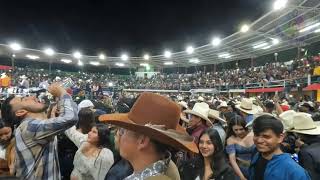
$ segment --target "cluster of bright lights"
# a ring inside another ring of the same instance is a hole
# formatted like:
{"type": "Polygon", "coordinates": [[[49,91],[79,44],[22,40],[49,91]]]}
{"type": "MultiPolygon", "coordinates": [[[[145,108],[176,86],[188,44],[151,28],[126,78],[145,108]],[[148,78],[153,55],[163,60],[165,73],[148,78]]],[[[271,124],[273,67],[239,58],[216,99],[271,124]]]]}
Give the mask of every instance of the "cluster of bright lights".
{"type": "Polygon", "coordinates": [[[164,65],[173,65],[173,62],[171,61],[166,61],[168,62],[164,62],[164,65]]]}
{"type": "Polygon", "coordinates": [[[68,64],[72,62],[72,60],[68,59],[61,59],[61,61],[68,64]]]}
{"type": "Polygon", "coordinates": [[[308,31],[309,31],[316,28],[320,26],[320,22],[318,22],[313,24],[312,24],[303,28],[300,30],[298,31],[301,33],[308,31]]]}
{"type": "MultiPolygon", "coordinates": [[[[276,38],[271,38],[271,41],[262,41],[251,46],[255,49],[268,49],[274,45],[280,44],[280,40],[276,38]]],[[[319,25],[320,27],[320,22],[315,22],[315,23],[307,26],[299,30],[300,34],[301,33],[311,30],[314,30],[315,34],[320,32],[319,25]]],[[[285,8],[289,0],[276,0],[273,4],[273,10],[279,10],[285,8]]],[[[83,66],[83,62],[81,60],[83,56],[80,51],[73,51],[72,55],[78,62],[78,66],[83,66]]],[[[12,51],[19,51],[23,49],[22,45],[16,42],[13,42],[8,45],[12,51]]],[[[218,37],[214,37],[211,41],[211,46],[215,47],[219,46],[223,40],[218,37]]],[[[45,48],[42,52],[48,56],[53,56],[57,53],[51,48],[45,48]]],[[[250,25],[244,23],[239,30],[242,34],[250,31],[250,25]]],[[[189,55],[193,54],[197,49],[192,46],[187,46],[184,52],[189,55]]],[[[166,59],[172,58],[173,54],[170,50],[166,50],[163,55],[166,59]]],[[[130,57],[127,53],[122,53],[120,57],[121,61],[128,61],[130,57]]],[[[229,58],[233,56],[229,53],[225,52],[217,55],[220,58],[229,58]]],[[[30,59],[38,59],[41,57],[34,55],[29,54],[25,56],[30,59]]],[[[102,53],[97,56],[98,59],[103,60],[107,59],[107,56],[102,53]]],[[[195,58],[192,58],[188,61],[191,63],[200,63],[199,59],[195,58]]],[[[149,60],[153,57],[148,54],[144,54],[143,57],[144,60],[149,60]]],[[[88,63],[95,66],[102,64],[97,61],[92,61],[88,63]]],[[[62,62],[67,63],[71,63],[74,62],[70,59],[61,59],[62,62]]],[[[175,64],[171,61],[166,61],[163,65],[172,65],[175,64]]],[[[114,65],[122,67],[126,65],[123,63],[117,63],[114,65]]],[[[143,66],[151,68],[150,66],[145,64],[143,66]]],[[[14,53],[12,56],[15,57],[14,53]]]]}
{"type": "Polygon", "coordinates": [[[231,57],[232,57],[230,53],[226,52],[224,53],[222,53],[218,55],[219,58],[223,58],[227,59],[231,57]]]}
{"type": "Polygon", "coordinates": [[[95,66],[99,66],[100,64],[101,63],[96,61],[92,61],[88,63],[95,66]]]}
{"type": "Polygon", "coordinates": [[[115,65],[120,67],[124,67],[124,63],[115,63],[115,65]]]}
{"type": "Polygon", "coordinates": [[[26,57],[32,60],[35,60],[41,58],[39,56],[27,54],[26,57]]]}
{"type": "Polygon", "coordinates": [[[196,64],[200,62],[201,61],[197,58],[193,58],[189,60],[189,63],[195,63],[196,64]]]}

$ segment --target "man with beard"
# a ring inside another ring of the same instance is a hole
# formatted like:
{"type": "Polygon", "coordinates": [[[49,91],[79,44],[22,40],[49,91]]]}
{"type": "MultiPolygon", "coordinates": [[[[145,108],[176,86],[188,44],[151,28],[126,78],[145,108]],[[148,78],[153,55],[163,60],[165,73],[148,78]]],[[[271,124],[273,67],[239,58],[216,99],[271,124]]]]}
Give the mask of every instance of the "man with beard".
{"type": "Polygon", "coordinates": [[[20,122],[20,124],[17,128],[15,133],[16,141],[16,175],[22,179],[46,179],[53,180],[60,179],[60,175],[57,148],[57,142],[56,135],[63,132],[67,129],[71,127],[76,123],[78,118],[77,113],[77,107],[65,90],[58,84],[49,85],[48,91],[54,96],[60,98],[58,103],[59,107],[60,116],[48,120],[45,111],[47,107],[45,104],[41,103],[33,96],[27,97],[10,97],[6,99],[2,106],[1,112],[3,118],[7,121],[20,122]]]}

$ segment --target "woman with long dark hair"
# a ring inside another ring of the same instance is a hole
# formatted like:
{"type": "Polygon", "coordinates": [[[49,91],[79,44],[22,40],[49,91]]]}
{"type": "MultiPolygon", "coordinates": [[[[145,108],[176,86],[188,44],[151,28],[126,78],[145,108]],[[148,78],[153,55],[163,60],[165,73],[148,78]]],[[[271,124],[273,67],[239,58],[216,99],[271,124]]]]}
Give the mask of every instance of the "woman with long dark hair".
{"type": "Polygon", "coordinates": [[[82,180],[91,179],[100,180],[104,179],[106,174],[111,167],[114,162],[113,152],[110,149],[110,139],[109,141],[110,132],[107,125],[101,124],[97,124],[92,127],[90,132],[86,135],[76,130],[75,126],[69,129],[65,132],[68,137],[78,148],[78,150],[75,155],[73,163],[74,164],[74,168],[71,174],[71,180],[82,180]]]}
{"type": "Polygon", "coordinates": [[[181,179],[186,180],[208,180],[212,179],[219,180],[234,180],[235,176],[232,169],[226,161],[224,151],[224,145],[225,139],[222,138],[218,129],[214,128],[209,128],[203,132],[200,136],[198,146],[200,152],[200,156],[184,164],[180,169],[181,179]]]}
{"type": "Polygon", "coordinates": [[[226,151],[229,157],[229,160],[232,167],[237,176],[242,180],[245,180],[248,176],[248,169],[250,165],[250,161],[253,153],[254,153],[255,147],[253,140],[253,133],[249,131],[247,127],[246,126],[246,122],[241,116],[237,115],[230,119],[228,126],[226,151]]]}

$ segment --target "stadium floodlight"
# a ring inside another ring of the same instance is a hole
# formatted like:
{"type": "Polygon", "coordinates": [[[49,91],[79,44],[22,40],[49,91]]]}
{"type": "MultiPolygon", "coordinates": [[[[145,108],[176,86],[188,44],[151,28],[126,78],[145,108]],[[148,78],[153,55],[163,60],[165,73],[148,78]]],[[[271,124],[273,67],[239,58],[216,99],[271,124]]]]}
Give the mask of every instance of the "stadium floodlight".
{"type": "Polygon", "coordinates": [[[173,65],[173,62],[171,61],[166,61],[168,62],[164,62],[164,65],[173,65]]]}
{"type": "Polygon", "coordinates": [[[14,43],[10,43],[9,46],[13,51],[19,51],[23,48],[22,47],[19,43],[13,42],[14,43]]]}
{"type": "Polygon", "coordinates": [[[12,54],[12,57],[16,57],[16,55],[14,54],[12,54]]]}
{"type": "Polygon", "coordinates": [[[72,62],[72,60],[68,59],[61,59],[61,61],[68,64],[72,62]]]}
{"type": "Polygon", "coordinates": [[[27,54],[26,57],[33,60],[39,59],[40,57],[35,55],[27,54]]]}
{"type": "Polygon", "coordinates": [[[286,5],[288,0],[276,0],[273,5],[273,9],[275,10],[279,10],[285,7],[286,5]]]}
{"type": "Polygon", "coordinates": [[[147,63],[141,63],[140,66],[143,66],[146,67],[150,65],[147,63]]]}
{"type": "Polygon", "coordinates": [[[276,38],[272,38],[272,44],[275,45],[279,44],[280,42],[280,40],[276,38]]]}
{"type": "Polygon", "coordinates": [[[244,33],[248,31],[249,31],[250,27],[249,26],[245,24],[244,26],[243,24],[240,30],[243,34],[244,33]]]}
{"type": "Polygon", "coordinates": [[[91,61],[88,63],[95,66],[99,66],[100,64],[100,62],[95,61],[91,61]]]}
{"type": "Polygon", "coordinates": [[[265,46],[260,49],[265,49],[263,50],[271,48],[271,45],[267,46],[265,46]]]}
{"type": "Polygon", "coordinates": [[[105,55],[101,53],[102,54],[98,54],[100,55],[98,56],[100,60],[105,60],[106,58],[106,56],[105,55]]]}
{"type": "Polygon", "coordinates": [[[318,29],[313,32],[318,33],[320,32],[320,29],[318,29]]]}
{"type": "Polygon", "coordinates": [[[194,48],[192,46],[188,46],[186,49],[187,54],[192,54],[194,52],[194,48]]]}
{"type": "Polygon", "coordinates": [[[255,49],[262,48],[269,45],[268,43],[263,41],[264,42],[257,43],[253,45],[254,50],[255,49]]]}
{"type": "Polygon", "coordinates": [[[221,41],[221,39],[217,37],[215,37],[211,40],[213,41],[211,42],[213,46],[216,46],[220,45],[221,41]]]}
{"type": "Polygon", "coordinates": [[[172,55],[173,54],[169,51],[167,49],[164,53],[164,57],[166,58],[170,58],[172,55]]]}
{"type": "Polygon", "coordinates": [[[299,30],[300,34],[301,33],[308,31],[317,27],[320,26],[320,22],[313,24],[303,28],[304,29],[299,30]]]}
{"type": "Polygon", "coordinates": [[[82,55],[79,51],[77,51],[73,53],[73,57],[77,59],[79,59],[83,56],[82,55]]]}
{"type": "Polygon", "coordinates": [[[220,58],[225,58],[226,59],[231,57],[230,53],[222,53],[217,56],[220,58]]]}
{"type": "Polygon", "coordinates": [[[196,64],[200,62],[198,58],[193,58],[188,61],[191,63],[195,63],[196,64]]]}
{"type": "Polygon", "coordinates": [[[125,66],[124,65],[123,63],[117,63],[114,65],[121,67],[125,66]]]}
{"type": "Polygon", "coordinates": [[[143,56],[144,60],[149,60],[150,58],[151,57],[147,54],[146,54],[143,56]]]}
{"type": "Polygon", "coordinates": [[[123,54],[122,53],[121,58],[123,61],[127,61],[129,58],[127,54],[123,54]]]}
{"type": "Polygon", "coordinates": [[[84,65],[82,61],[80,59],[78,62],[78,66],[83,66],[84,65]]]}
{"type": "Polygon", "coordinates": [[[45,48],[43,52],[47,55],[49,56],[53,56],[55,53],[55,51],[53,49],[49,48],[45,48]]]}

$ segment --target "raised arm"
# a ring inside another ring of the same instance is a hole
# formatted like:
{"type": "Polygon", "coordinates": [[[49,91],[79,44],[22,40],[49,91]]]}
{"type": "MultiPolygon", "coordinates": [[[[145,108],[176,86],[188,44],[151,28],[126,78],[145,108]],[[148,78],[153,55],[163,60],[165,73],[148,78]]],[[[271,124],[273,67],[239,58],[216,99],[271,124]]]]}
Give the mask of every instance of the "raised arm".
{"type": "Polygon", "coordinates": [[[75,126],[72,127],[65,131],[66,136],[79,148],[83,142],[87,141],[87,135],[80,133],[82,132],[77,131],[75,126]]]}
{"type": "Polygon", "coordinates": [[[77,106],[72,100],[71,95],[67,94],[65,90],[57,84],[52,84],[48,89],[51,94],[57,97],[60,97],[58,104],[59,106],[59,110],[60,114],[59,117],[52,118],[45,120],[32,120],[28,123],[27,128],[30,132],[34,132],[35,134],[33,139],[36,140],[44,139],[58,134],[75,125],[78,120],[77,111],[77,106]]]}

